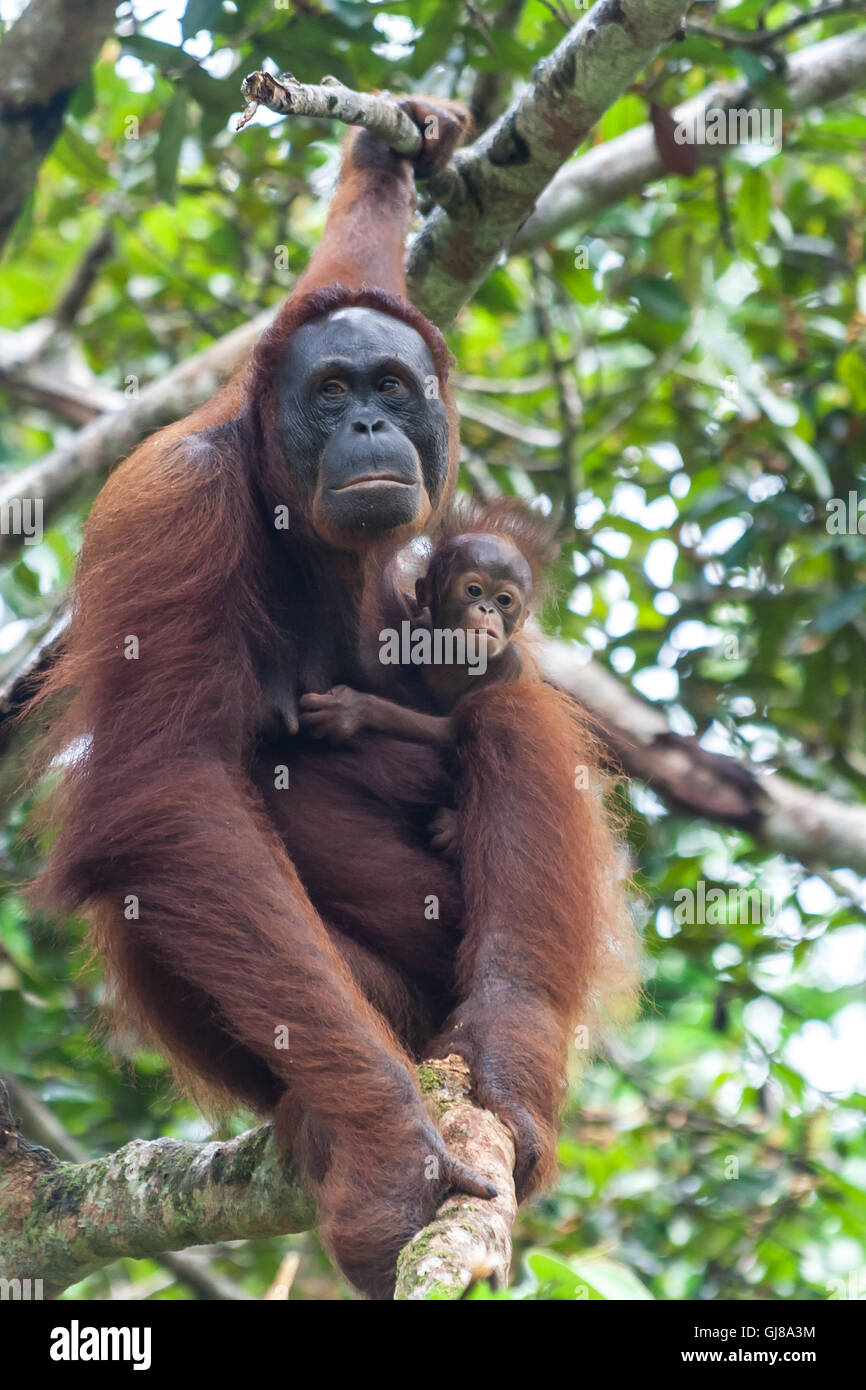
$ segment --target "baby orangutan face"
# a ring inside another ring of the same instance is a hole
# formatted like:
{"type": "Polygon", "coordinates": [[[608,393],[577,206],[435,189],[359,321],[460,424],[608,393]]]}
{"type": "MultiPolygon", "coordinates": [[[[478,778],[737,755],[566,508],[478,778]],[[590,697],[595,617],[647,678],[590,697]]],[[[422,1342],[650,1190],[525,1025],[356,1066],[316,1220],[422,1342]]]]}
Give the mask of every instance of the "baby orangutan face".
{"type": "Polygon", "coordinates": [[[416,596],[421,607],[429,607],[434,626],[443,629],[474,631],[478,634],[477,640],[485,644],[488,663],[500,657],[525,621],[532,588],[532,577],[529,565],[520,550],[507,538],[494,534],[471,533],[453,538],[438,552],[431,570],[416,584],[416,596]]]}

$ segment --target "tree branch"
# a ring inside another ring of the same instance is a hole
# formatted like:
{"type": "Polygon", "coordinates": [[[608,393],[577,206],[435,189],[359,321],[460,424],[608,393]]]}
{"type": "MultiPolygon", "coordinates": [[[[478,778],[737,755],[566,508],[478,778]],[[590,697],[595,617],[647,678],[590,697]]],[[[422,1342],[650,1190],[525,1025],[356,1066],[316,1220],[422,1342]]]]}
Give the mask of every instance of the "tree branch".
{"type": "Polygon", "coordinates": [[[409,293],[412,301],[437,323],[445,326],[472,295],[533,208],[536,199],[567,157],[584,140],[601,115],[632,82],[660,48],[673,37],[691,0],[597,0],[549,56],[536,65],[531,81],[497,122],[470,147],[454,155],[455,191],[443,206],[435,208],[410,246],[409,293]]]}
{"type": "MultiPolygon", "coordinates": [[[[649,183],[668,176],[660,159],[652,126],[648,123],[593,148],[561,168],[539,199],[533,213],[515,235],[510,250],[523,253],[552,239],[560,231],[590,222],[600,211],[640,192],[649,183]]],[[[823,104],[866,86],[866,30],[860,29],[831,38],[789,55],[787,62],[787,93],[793,111],[823,104]]],[[[730,84],[714,84],[674,112],[675,120],[691,124],[699,113],[709,109],[741,109],[751,90],[747,80],[730,84]]],[[[700,164],[723,158],[728,146],[703,144],[693,147],[700,164]]]]}
{"type": "MultiPolygon", "coordinates": [[[[290,1160],[278,1153],[270,1123],[225,1142],[192,1143],[173,1139],[135,1140],[103,1158],[82,1160],[80,1145],[66,1143],[61,1128],[27,1106],[27,1120],[56,1148],[72,1154],[72,1162],[22,1137],[13,1116],[8,1088],[0,1080],[0,1279],[42,1279],[46,1295],[53,1296],[118,1258],[160,1258],[181,1277],[193,1279],[196,1273],[175,1253],[190,1246],[304,1231],[314,1224],[314,1206],[290,1160]]],[[[401,1256],[397,1298],[419,1300],[434,1292],[454,1299],[480,1277],[505,1286],[511,1259],[510,1231],[516,1214],[512,1140],[499,1120],[469,1102],[470,1073],[463,1059],[454,1056],[419,1067],[421,1087],[435,1111],[450,1151],[492,1178],[500,1195],[489,1203],[467,1198],[448,1198],[432,1224],[416,1235],[401,1256]]],[[[227,1297],[224,1286],[210,1282],[202,1287],[210,1297],[227,1297]]],[[[13,1081],[13,1098],[21,1099],[13,1081]]]]}
{"type": "Polygon", "coordinates": [[[5,1278],[41,1278],[50,1297],[119,1257],[145,1258],[192,1245],[307,1230],[313,1222],[313,1207],[290,1162],[278,1153],[270,1124],[228,1141],[198,1144],[165,1138],[152,1141],[135,1140],[109,1155],[77,1164],[66,1162],[17,1134],[4,1088],[0,1084],[0,1275],[5,1278]]]}
{"type": "Polygon", "coordinates": [[[54,661],[61,637],[69,622],[69,610],[62,604],[49,616],[34,623],[28,637],[29,643],[15,666],[0,683],[0,753],[4,750],[16,726],[16,721],[33,695],[42,674],[54,661]]]}
{"type": "Polygon", "coordinates": [[[590,711],[597,719],[605,741],[627,774],[649,785],[674,812],[748,830],[761,843],[806,865],[816,861],[866,874],[866,806],[847,804],[748,763],[703,750],[697,740],[672,733],[661,710],[636,696],[596,662],[581,663],[573,644],[548,638],[540,647],[539,654],[544,675],[590,711]]]}
{"type": "MultiPolygon", "coordinates": [[[[27,467],[7,474],[0,486],[0,510],[14,498],[42,498],[44,524],[65,503],[71,499],[81,485],[100,481],[114,464],[124,459],[140,440],[166,424],[183,417],[213,394],[248,356],[254,344],[277,311],[275,307],[255,317],[178,366],[161,379],[142,389],[136,399],[123,398],[126,408],[100,416],[67,442],[27,467]]],[[[23,542],[22,536],[0,534],[0,561],[17,552],[23,542]]]]}
{"type": "MultiPolygon", "coordinates": [[[[601,115],[676,31],[692,0],[597,0],[549,56],[535,67],[532,80],[501,117],[472,146],[456,153],[445,180],[441,178],[435,193],[441,205],[431,212],[409,250],[409,293],[414,303],[440,325],[447,324],[480,284],[565,159],[584,140],[601,115]]],[[[252,102],[238,124],[245,124],[258,103],[280,112],[330,117],[372,128],[401,153],[415,153],[421,142],[418,134],[392,101],[351,91],[333,79],[319,86],[305,86],[286,73],[278,79],[259,71],[246,77],[241,91],[252,102]]]]}
{"type": "Polygon", "coordinates": [[[107,411],[113,412],[126,406],[126,399],[122,394],[100,386],[96,383],[79,384],[72,381],[67,373],[58,373],[52,365],[47,366],[40,361],[6,366],[2,360],[2,347],[0,347],[0,386],[18,400],[42,409],[60,422],[81,428],[102,416],[107,411]]]}
{"type": "Polygon", "coordinates": [[[816,5],[773,29],[740,30],[694,21],[688,24],[686,32],[710,40],[716,40],[728,47],[761,51],[771,48],[783,39],[800,28],[818,21],[862,10],[862,0],[828,0],[828,3],[816,5]]]}
{"type": "Polygon", "coordinates": [[[0,166],[4,172],[0,184],[0,248],[4,244],[19,214],[33,190],[41,164],[59,132],[68,103],[80,82],[85,78],[113,24],[116,0],[90,0],[84,7],[76,0],[32,0],[0,44],[0,166]]]}
{"type": "MultiPolygon", "coordinates": [[[[55,1156],[79,1164],[86,1162],[89,1156],[83,1145],[67,1131],[47,1105],[24,1084],[14,1077],[7,1076],[6,1083],[11,1101],[19,1114],[21,1127],[34,1142],[50,1149],[55,1156]]],[[[159,1263],[167,1273],[168,1281],[181,1283],[193,1291],[197,1297],[213,1301],[253,1301],[252,1297],[211,1265],[206,1254],[199,1251],[164,1252],[159,1258],[159,1263]]],[[[131,1297],[141,1296],[140,1290],[145,1286],[137,1285],[130,1293],[131,1297]]]]}
{"type": "Polygon", "coordinates": [[[423,142],[421,132],[408,115],[390,97],[354,91],[334,77],[326,76],[319,85],[302,84],[290,73],[282,73],[278,78],[265,71],[255,71],[242,80],[241,91],[248,105],[236,124],[236,129],[241,130],[254,115],[260,104],[279,114],[334,119],[349,125],[361,126],[378,136],[400,154],[409,156],[419,153],[423,142]]]}
{"type": "Polygon", "coordinates": [[[507,1287],[511,1258],[511,1232],[518,1208],[513,1181],[514,1147],[506,1128],[493,1114],[470,1104],[470,1070],[463,1059],[453,1054],[443,1061],[426,1062],[419,1072],[422,1088],[435,1103],[440,1128],[449,1151],[492,1180],[499,1195],[489,1201],[463,1196],[446,1199],[432,1224],[416,1234],[399,1256],[396,1300],[419,1301],[431,1298],[458,1300],[474,1283],[486,1279],[494,1288],[507,1287]]]}

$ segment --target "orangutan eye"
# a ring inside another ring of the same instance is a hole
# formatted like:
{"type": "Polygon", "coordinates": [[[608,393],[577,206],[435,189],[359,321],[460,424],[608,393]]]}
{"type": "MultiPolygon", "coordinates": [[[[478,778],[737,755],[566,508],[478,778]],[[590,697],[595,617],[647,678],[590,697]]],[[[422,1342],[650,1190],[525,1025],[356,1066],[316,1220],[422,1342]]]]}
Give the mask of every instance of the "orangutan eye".
{"type": "Polygon", "coordinates": [[[328,399],[336,400],[346,394],[347,389],[345,383],[336,378],[329,378],[322,383],[319,388],[320,394],[328,399]]]}
{"type": "Polygon", "coordinates": [[[380,394],[390,395],[394,396],[398,395],[405,394],[407,389],[404,383],[396,376],[390,375],[382,378],[378,385],[378,390],[380,394]]]}
{"type": "Polygon", "coordinates": [[[481,586],[476,583],[471,583],[467,585],[467,595],[472,598],[480,598],[483,592],[481,586]]]}
{"type": "Polygon", "coordinates": [[[511,595],[503,593],[497,596],[497,601],[500,606],[504,608],[507,608],[511,606],[513,601],[511,595]]]}

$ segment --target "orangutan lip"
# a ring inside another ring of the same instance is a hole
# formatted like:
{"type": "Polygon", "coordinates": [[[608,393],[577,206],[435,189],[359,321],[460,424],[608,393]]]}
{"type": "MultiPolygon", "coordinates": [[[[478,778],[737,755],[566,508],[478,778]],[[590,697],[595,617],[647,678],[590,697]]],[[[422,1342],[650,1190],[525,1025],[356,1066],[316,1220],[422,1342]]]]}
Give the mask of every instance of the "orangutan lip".
{"type": "Polygon", "coordinates": [[[382,473],[375,473],[353,478],[351,481],[330,489],[336,492],[340,492],[358,487],[374,487],[385,484],[411,487],[415,484],[394,475],[382,473]]]}

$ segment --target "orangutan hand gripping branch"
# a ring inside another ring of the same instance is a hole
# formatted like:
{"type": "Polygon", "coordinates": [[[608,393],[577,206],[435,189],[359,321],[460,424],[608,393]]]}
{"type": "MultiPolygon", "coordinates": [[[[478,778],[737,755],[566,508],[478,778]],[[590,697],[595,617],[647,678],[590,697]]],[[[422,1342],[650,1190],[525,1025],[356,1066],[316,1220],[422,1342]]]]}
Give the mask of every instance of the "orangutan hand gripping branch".
{"type": "MultiPolygon", "coordinates": [[[[298,728],[299,695],[341,684],[402,701],[400,680],[366,658],[361,635],[391,561],[408,539],[435,528],[454,490],[460,441],[441,334],[406,300],[402,250],[415,199],[412,164],[364,131],[352,131],[324,235],[306,273],[241,372],[200,410],[152,437],[113,473],[91,511],[76,580],[74,616],[63,653],[37,700],[53,716],[46,753],[73,748],[53,810],[58,832],[36,891],[43,904],[86,909],[121,1022],[162,1047],[191,1094],[208,1110],[240,1104],[270,1116],[316,1192],[322,1239],[350,1280],[373,1298],[392,1295],[397,1253],[451,1190],[490,1196],[490,1182],[450,1156],[418,1088],[413,1062],[456,1049],[468,1057],[480,1102],[499,1112],[515,1134],[522,1194],[551,1179],[569,1030],[616,975],[629,974],[629,933],[614,882],[612,846],[598,799],[573,785],[574,764],[593,762],[592,746],[567,700],[534,680],[488,685],[459,701],[454,752],[371,733],[363,750],[323,747],[298,728]],[[431,849],[426,829],[434,810],[456,803],[461,846],[459,871],[431,849]]],[[[404,106],[427,134],[423,158],[428,169],[453,148],[464,124],[459,112],[412,98],[404,106]]]]}

